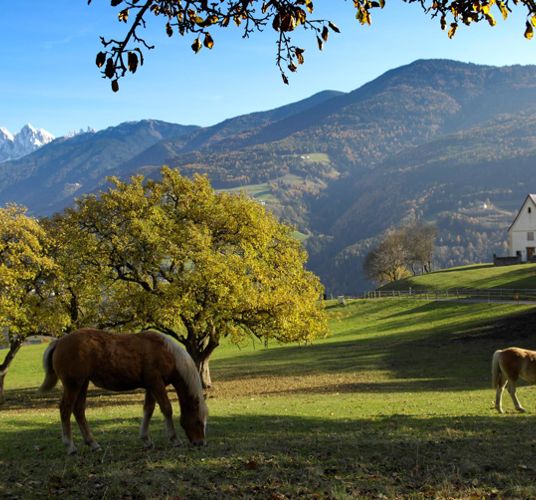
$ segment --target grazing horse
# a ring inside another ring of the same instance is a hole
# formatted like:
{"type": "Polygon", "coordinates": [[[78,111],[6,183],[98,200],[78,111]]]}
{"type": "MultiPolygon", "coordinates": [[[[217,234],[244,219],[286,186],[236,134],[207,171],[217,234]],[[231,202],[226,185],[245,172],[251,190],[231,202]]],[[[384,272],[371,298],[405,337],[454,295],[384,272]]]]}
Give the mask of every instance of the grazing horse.
{"type": "Polygon", "coordinates": [[[515,393],[516,391],[516,382],[520,378],[530,383],[536,383],[536,351],[533,351],[515,347],[495,351],[492,360],[492,385],[496,392],[496,396],[495,407],[499,413],[503,413],[502,402],[502,396],[504,388],[506,387],[513,401],[516,410],[520,412],[525,412],[515,393]]]}
{"type": "Polygon", "coordinates": [[[70,418],[73,411],[86,445],[96,450],[100,448],[90,432],[85,415],[86,396],[89,382],[99,387],[115,391],[124,391],[139,388],[145,389],[144,412],[140,436],[146,447],[151,445],[148,432],[149,422],[157,402],[164,416],[169,438],[172,443],[178,443],[172,418],[172,407],[165,387],[171,384],[177,392],[181,413],[180,422],[190,442],[194,445],[205,445],[207,410],[199,374],[190,355],[170,338],[163,334],[154,332],[144,332],[136,334],[120,334],[91,329],[80,329],[50,344],[43,355],[43,360],[46,376],[40,390],[49,391],[61,379],[64,389],[60,404],[63,442],[69,454],[76,453],[76,448],[72,440],[70,418]]]}

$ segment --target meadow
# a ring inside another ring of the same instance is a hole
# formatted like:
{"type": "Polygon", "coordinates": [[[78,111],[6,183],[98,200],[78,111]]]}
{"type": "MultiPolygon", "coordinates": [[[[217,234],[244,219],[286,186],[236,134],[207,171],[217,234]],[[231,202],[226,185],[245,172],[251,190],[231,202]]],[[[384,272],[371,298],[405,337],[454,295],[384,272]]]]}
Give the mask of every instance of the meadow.
{"type": "Polygon", "coordinates": [[[536,288],[536,264],[521,264],[502,267],[487,263],[483,263],[438,271],[428,274],[414,276],[388,284],[382,289],[391,290],[406,290],[410,287],[414,289],[442,290],[460,288],[487,289],[516,289],[520,290],[536,288]]]}
{"type": "Polygon", "coordinates": [[[536,468],[533,459],[536,448],[536,399],[530,387],[522,386],[517,392],[528,413],[516,415],[509,397],[504,397],[505,415],[498,415],[493,408],[494,391],[490,388],[490,363],[493,350],[513,344],[536,349],[536,338],[533,334],[536,312],[532,305],[411,301],[404,299],[355,300],[346,305],[328,304],[331,335],[310,345],[224,345],[217,349],[211,364],[214,387],[209,394],[209,445],[201,449],[189,448],[183,436],[181,447],[170,447],[166,441],[162,416],[157,410],[150,426],[155,447],[145,451],[138,437],[143,398],[142,392],[112,394],[92,388],[88,398],[88,421],[103,450],[95,453],[83,446],[76,424],[73,431],[80,453],[67,457],[61,442],[58,406],[60,388],[42,396],[35,391],[42,381],[41,356],[45,345],[30,345],[23,347],[6,379],[7,402],[0,409],[0,497],[5,498],[225,498],[536,498],[536,468]]]}

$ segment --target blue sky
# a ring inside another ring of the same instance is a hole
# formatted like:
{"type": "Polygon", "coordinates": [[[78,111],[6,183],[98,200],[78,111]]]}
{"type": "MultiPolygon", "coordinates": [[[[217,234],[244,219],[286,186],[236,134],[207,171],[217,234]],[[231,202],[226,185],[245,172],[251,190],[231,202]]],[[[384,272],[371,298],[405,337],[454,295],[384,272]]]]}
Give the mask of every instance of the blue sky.
{"type": "Polygon", "coordinates": [[[146,63],[135,75],[123,78],[119,94],[112,94],[108,80],[102,80],[94,63],[95,55],[100,49],[99,36],[123,33],[126,27],[116,21],[116,9],[111,8],[109,0],[94,0],[89,7],[86,0],[55,0],[51,2],[30,0],[6,3],[0,19],[0,124],[16,133],[27,121],[58,136],[73,130],[89,126],[100,129],[125,121],[151,118],[184,124],[210,125],[239,114],[268,109],[299,100],[325,89],[351,91],[388,70],[422,58],[446,58],[482,64],[500,65],[536,63],[536,38],[530,41],[523,38],[525,18],[520,8],[504,23],[498,11],[494,13],[498,23],[494,29],[484,25],[460,28],[452,41],[439,28],[438,21],[427,18],[417,5],[408,5],[396,0],[387,0],[385,9],[374,14],[372,26],[362,26],[355,20],[352,2],[341,0],[315,0],[315,17],[329,18],[341,28],[341,34],[333,35],[320,53],[310,32],[297,31],[294,38],[297,44],[306,48],[304,64],[297,73],[290,75],[290,86],[283,85],[275,63],[275,33],[270,29],[245,41],[237,28],[212,32],[216,44],[211,51],[204,49],[195,56],[190,48],[193,38],[167,37],[162,22],[157,19],[148,27],[147,37],[157,47],[146,54],[146,63]]]}

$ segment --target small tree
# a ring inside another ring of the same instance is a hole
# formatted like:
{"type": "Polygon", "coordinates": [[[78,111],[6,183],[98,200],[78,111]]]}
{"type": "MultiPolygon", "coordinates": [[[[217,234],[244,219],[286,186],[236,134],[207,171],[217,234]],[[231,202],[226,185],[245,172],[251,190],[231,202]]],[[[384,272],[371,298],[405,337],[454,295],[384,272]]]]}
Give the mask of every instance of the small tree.
{"type": "Polygon", "coordinates": [[[404,230],[389,230],[376,247],[374,248],[366,255],[363,266],[364,272],[368,279],[380,284],[397,280],[407,276],[408,272],[406,266],[408,258],[408,249],[406,245],[406,236],[404,230]]]}
{"type": "Polygon", "coordinates": [[[401,228],[387,232],[377,246],[372,249],[365,257],[363,269],[367,278],[380,284],[398,280],[408,275],[410,269],[415,276],[419,268],[422,273],[431,272],[435,238],[437,231],[435,224],[427,224],[420,222],[415,222],[401,228]]]}
{"type": "Polygon", "coordinates": [[[27,337],[33,335],[52,335],[60,333],[67,319],[56,306],[52,284],[58,269],[48,254],[50,243],[45,232],[36,220],[27,216],[24,208],[12,205],[0,209],[0,331],[4,332],[9,348],[8,352],[0,366],[0,401],[3,400],[5,377],[13,359],[27,337]]]}
{"type": "Polygon", "coordinates": [[[96,273],[106,276],[111,283],[122,283],[125,287],[112,289],[106,298],[108,302],[120,302],[123,306],[121,313],[130,327],[157,329],[174,337],[184,344],[198,366],[205,387],[211,386],[209,358],[225,336],[237,343],[249,335],[264,339],[272,338],[281,341],[308,341],[326,332],[326,321],[318,300],[322,294],[322,287],[317,277],[304,269],[307,254],[292,236],[292,229],[280,223],[258,203],[246,197],[215,192],[205,177],[196,176],[191,180],[168,168],[163,168],[161,182],[145,182],[141,176],[135,177],[128,184],[113,178],[114,187],[99,196],[90,196],[79,202],[78,207],[65,213],[65,222],[88,238],[96,273]]]}
{"type": "Polygon", "coordinates": [[[435,224],[427,223],[417,221],[403,228],[405,235],[408,257],[407,264],[415,276],[419,271],[422,273],[428,273],[432,271],[432,265],[435,247],[435,239],[437,235],[437,228],[435,224]]]}

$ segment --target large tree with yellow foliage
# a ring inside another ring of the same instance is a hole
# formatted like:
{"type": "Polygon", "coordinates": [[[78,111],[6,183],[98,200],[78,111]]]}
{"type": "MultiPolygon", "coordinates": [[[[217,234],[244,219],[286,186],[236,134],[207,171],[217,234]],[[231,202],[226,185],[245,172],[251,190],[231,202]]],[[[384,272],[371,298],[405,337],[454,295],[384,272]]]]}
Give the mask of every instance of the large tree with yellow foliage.
{"type": "Polygon", "coordinates": [[[0,342],[7,343],[9,348],[0,366],[0,401],[3,401],[4,380],[13,359],[27,337],[33,335],[56,335],[61,333],[68,320],[58,308],[52,284],[58,272],[58,267],[50,255],[50,240],[47,234],[36,219],[27,216],[25,209],[14,205],[0,208],[0,336],[0,342]]]}
{"type": "Polygon", "coordinates": [[[93,262],[95,274],[110,283],[119,283],[124,286],[109,289],[100,299],[113,304],[122,304],[116,310],[129,328],[155,329],[177,338],[192,356],[200,371],[205,386],[210,386],[209,358],[225,336],[237,344],[249,336],[286,342],[293,341],[306,342],[326,333],[326,320],[319,301],[322,294],[322,287],[317,277],[305,269],[306,253],[292,234],[292,229],[281,223],[260,204],[244,195],[215,192],[205,177],[196,175],[192,180],[182,176],[175,170],[163,168],[161,181],[145,181],[140,175],[125,183],[113,178],[113,187],[97,196],[90,196],[79,201],[76,208],[67,210],[63,216],[63,222],[88,242],[81,247],[88,249],[84,262],[93,262]]]}
{"type": "MultiPolygon", "coordinates": [[[[118,21],[126,26],[124,36],[113,38],[100,37],[104,49],[97,54],[96,63],[102,71],[104,78],[110,78],[114,92],[119,89],[118,80],[128,72],[135,73],[144,60],[144,55],[148,49],[154,48],[144,36],[143,29],[155,19],[162,21],[162,28],[169,37],[176,35],[187,37],[193,51],[197,53],[204,48],[210,49],[214,46],[218,30],[234,27],[242,31],[244,38],[248,38],[256,32],[271,28],[276,34],[276,62],[284,82],[288,83],[287,71],[295,72],[304,61],[304,49],[294,42],[295,34],[300,28],[309,32],[317,41],[320,51],[332,31],[339,34],[339,29],[331,20],[315,18],[315,4],[321,0],[224,0],[210,2],[204,0],[111,0],[111,6],[115,8],[118,21]]],[[[526,13],[526,22],[522,28],[525,38],[533,38],[533,29],[536,25],[536,3],[532,0],[403,0],[407,4],[418,3],[429,17],[437,19],[440,27],[451,39],[460,26],[481,22],[494,26],[497,18],[507,19],[512,7],[523,8],[526,13]]],[[[363,25],[371,24],[373,15],[389,3],[385,0],[353,0],[357,22],[363,25]]]]}

